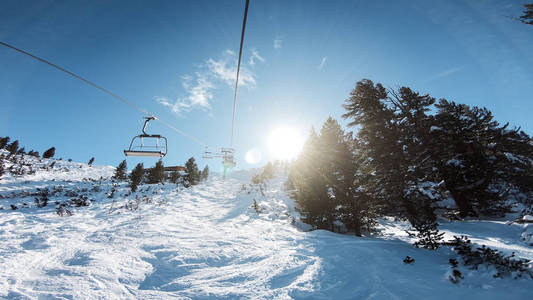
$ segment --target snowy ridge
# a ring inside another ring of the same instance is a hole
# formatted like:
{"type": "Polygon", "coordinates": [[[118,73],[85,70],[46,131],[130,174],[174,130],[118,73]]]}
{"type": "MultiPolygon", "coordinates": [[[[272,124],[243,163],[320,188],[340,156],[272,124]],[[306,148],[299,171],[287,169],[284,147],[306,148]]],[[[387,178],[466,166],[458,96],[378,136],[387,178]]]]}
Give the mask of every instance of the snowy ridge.
{"type": "MultiPolygon", "coordinates": [[[[250,179],[257,171],[238,171],[225,181],[215,175],[206,182],[188,189],[179,189],[173,184],[140,186],[139,192],[129,195],[127,183],[119,183],[113,198],[107,198],[114,184],[109,180],[114,168],[63,162],[56,162],[63,168],[71,169],[66,176],[38,171],[33,175],[0,179],[0,196],[16,193],[14,198],[0,199],[5,209],[0,212],[0,297],[29,299],[46,298],[81,299],[241,299],[447,299],[451,298],[508,299],[525,299],[533,297],[530,279],[492,278],[491,270],[475,270],[461,269],[466,278],[457,286],[448,280],[450,270],[448,259],[456,256],[448,247],[432,251],[413,248],[404,230],[407,224],[385,219],[381,222],[381,235],[360,238],[319,230],[306,232],[299,224],[298,214],[285,189],[283,177],[270,180],[262,190],[250,185],[250,179]],[[65,189],[76,189],[93,200],[89,207],[72,207],[72,217],[59,217],[55,212],[55,201],[62,202],[69,198],[61,193],[51,196],[48,207],[38,208],[33,206],[33,196],[25,196],[22,191],[48,187],[51,191],[56,185],[65,185],[65,189]],[[401,261],[408,255],[416,259],[415,264],[407,265],[401,261]],[[12,211],[3,203],[17,203],[21,208],[12,211]],[[259,212],[252,206],[255,199],[259,212]],[[27,208],[22,207],[21,202],[29,203],[27,208]]],[[[476,244],[483,244],[505,251],[515,251],[522,257],[533,259],[533,249],[521,241],[522,225],[501,222],[473,221],[469,222],[443,222],[442,228],[448,236],[467,234],[476,244]]]]}

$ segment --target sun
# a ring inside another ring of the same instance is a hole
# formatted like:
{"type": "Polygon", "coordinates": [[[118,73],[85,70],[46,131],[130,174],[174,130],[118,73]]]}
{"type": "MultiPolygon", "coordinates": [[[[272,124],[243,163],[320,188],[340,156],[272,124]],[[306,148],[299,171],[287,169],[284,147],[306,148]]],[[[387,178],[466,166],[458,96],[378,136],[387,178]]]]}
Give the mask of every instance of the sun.
{"type": "Polygon", "coordinates": [[[271,131],[268,137],[267,144],[272,158],[276,160],[289,160],[294,159],[298,155],[302,148],[304,143],[304,137],[302,133],[295,128],[291,127],[280,127],[271,131]]]}

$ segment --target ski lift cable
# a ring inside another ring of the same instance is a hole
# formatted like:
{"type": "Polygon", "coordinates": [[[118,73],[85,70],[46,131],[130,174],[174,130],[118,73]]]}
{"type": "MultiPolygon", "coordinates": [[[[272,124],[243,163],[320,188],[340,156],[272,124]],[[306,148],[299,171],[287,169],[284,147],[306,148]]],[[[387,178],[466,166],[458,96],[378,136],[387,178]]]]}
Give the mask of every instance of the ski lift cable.
{"type": "Polygon", "coordinates": [[[238,86],[240,69],[242,53],[244,39],[247,17],[248,10],[249,4],[249,0],[246,0],[245,7],[243,22],[241,37],[240,43],[240,47],[238,61],[236,77],[235,89],[234,94],[233,113],[232,122],[232,128],[231,137],[230,148],[234,147],[233,146],[234,134],[234,126],[236,115],[237,94],[238,90],[238,86]]]}
{"type": "Polygon", "coordinates": [[[201,145],[206,147],[206,144],[194,137],[178,129],[167,122],[161,119],[155,115],[137,106],[131,102],[102,87],[76,74],[65,69],[42,58],[38,57],[4,42],[0,41],[0,45],[2,45],[16,51],[35,59],[52,67],[69,75],[106,93],[125,104],[138,111],[151,117],[160,122],[169,128],[180,134],[201,145]]]}

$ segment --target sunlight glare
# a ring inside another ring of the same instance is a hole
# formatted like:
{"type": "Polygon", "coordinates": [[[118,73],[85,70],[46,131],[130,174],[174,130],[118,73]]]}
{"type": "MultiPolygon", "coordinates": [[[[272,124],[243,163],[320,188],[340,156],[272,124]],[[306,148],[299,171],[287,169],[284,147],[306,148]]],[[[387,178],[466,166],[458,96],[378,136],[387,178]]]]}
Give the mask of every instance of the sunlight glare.
{"type": "Polygon", "coordinates": [[[247,153],[245,155],[245,159],[248,164],[256,164],[260,162],[262,157],[260,150],[256,148],[254,148],[247,151],[247,153]]]}
{"type": "Polygon", "coordinates": [[[305,141],[303,134],[294,128],[288,127],[281,127],[276,129],[271,132],[268,138],[268,146],[271,153],[273,159],[280,160],[289,160],[293,159],[298,155],[302,148],[305,141]]]}

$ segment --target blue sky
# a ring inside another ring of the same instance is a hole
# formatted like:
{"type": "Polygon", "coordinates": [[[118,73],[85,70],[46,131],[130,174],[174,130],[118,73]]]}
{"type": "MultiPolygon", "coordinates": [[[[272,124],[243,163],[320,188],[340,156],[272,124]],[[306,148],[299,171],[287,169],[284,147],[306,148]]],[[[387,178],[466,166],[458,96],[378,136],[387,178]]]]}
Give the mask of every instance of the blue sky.
{"type": "MultiPolygon", "coordinates": [[[[237,164],[241,169],[263,164],[271,158],[266,141],[270,132],[278,127],[293,127],[305,133],[313,126],[319,128],[329,115],[339,119],[343,111],[341,105],[358,79],[368,78],[390,87],[405,85],[434,97],[490,108],[500,122],[522,127],[529,134],[533,133],[533,32],[533,26],[524,25],[510,18],[522,14],[522,1],[268,1],[251,0],[243,56],[242,85],[239,91],[235,143],[237,164]],[[255,165],[246,164],[244,156],[252,148],[262,153],[262,160],[255,165]]],[[[0,40],[47,59],[107,88],[216,149],[228,145],[230,138],[234,72],[242,22],[244,1],[192,1],[3,1],[0,5],[0,40]]],[[[124,157],[122,152],[132,137],[140,132],[143,115],[103,93],[56,70],[6,48],[0,48],[0,96],[1,102],[0,135],[19,139],[26,148],[42,151],[53,145],[57,148],[57,156],[86,162],[94,155],[97,164],[117,165],[124,157]]],[[[166,165],[181,164],[191,156],[197,157],[201,168],[208,162],[212,169],[218,170],[220,162],[201,160],[202,146],[170,130],[159,123],[152,123],[148,132],[164,134],[169,140],[169,153],[164,160],[166,165]]],[[[139,161],[151,166],[156,159],[127,159],[130,168],[139,161]]]]}

